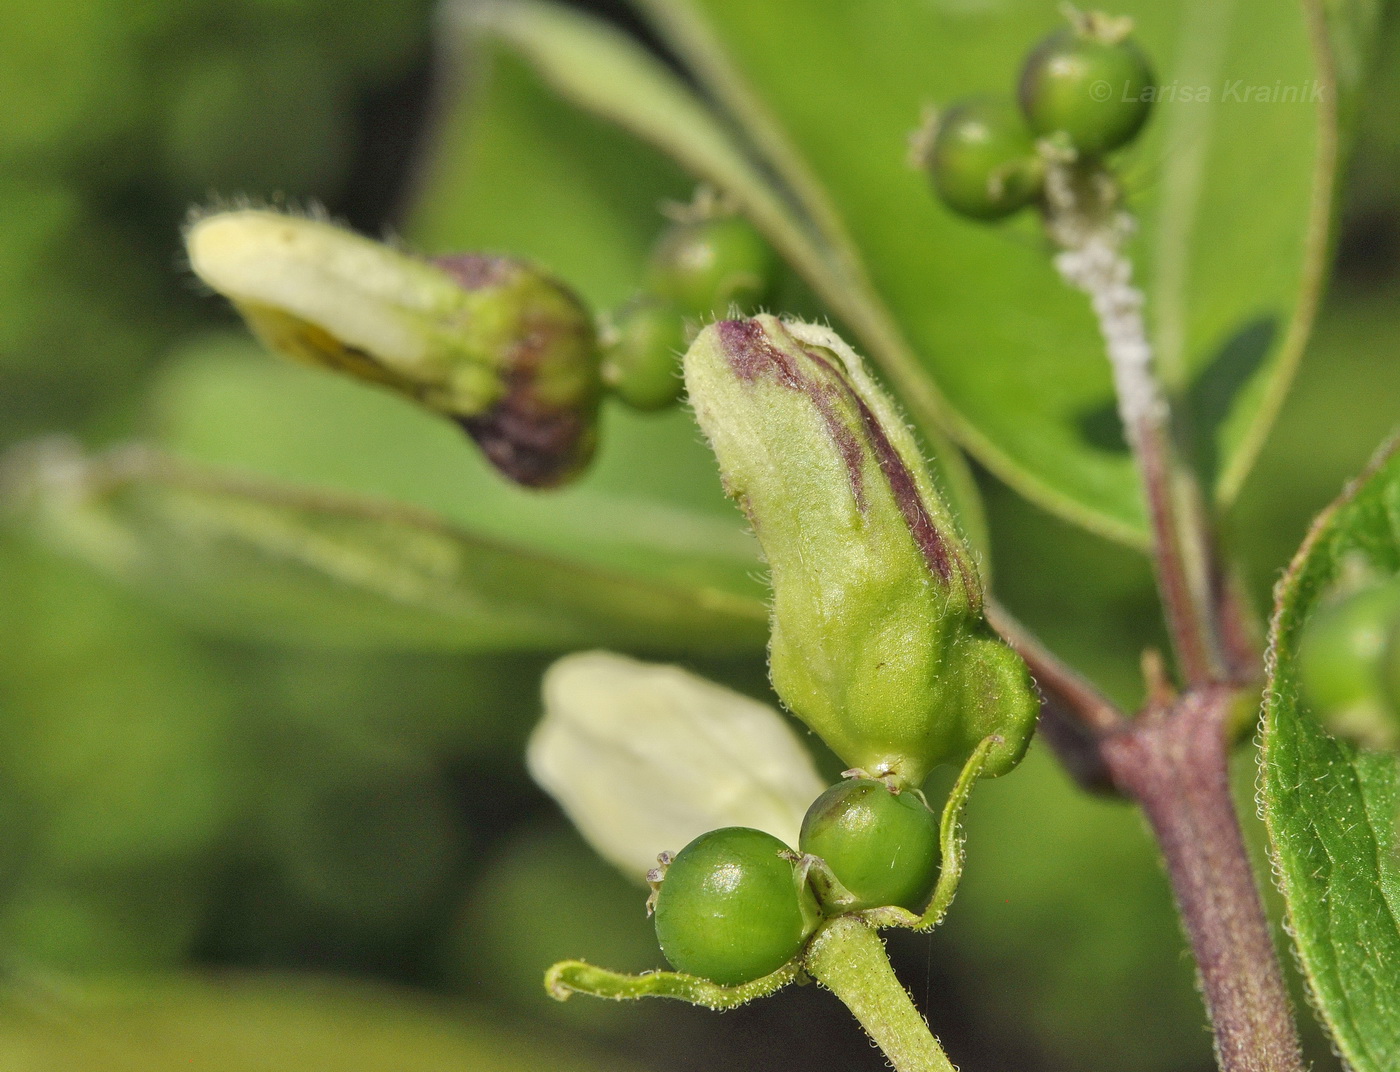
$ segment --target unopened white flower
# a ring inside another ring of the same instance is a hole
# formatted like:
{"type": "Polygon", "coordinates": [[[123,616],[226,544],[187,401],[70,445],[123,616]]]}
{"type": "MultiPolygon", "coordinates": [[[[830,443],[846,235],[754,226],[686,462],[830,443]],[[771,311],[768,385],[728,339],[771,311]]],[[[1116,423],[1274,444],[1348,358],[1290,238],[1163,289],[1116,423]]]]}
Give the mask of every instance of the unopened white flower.
{"type": "Polygon", "coordinates": [[[461,424],[505,476],[526,486],[553,486],[576,476],[592,455],[601,385],[593,317],[568,287],[537,267],[515,258],[469,253],[427,260],[321,220],[254,209],[207,213],[191,222],[185,237],[191,267],[205,283],[231,300],[255,333],[275,351],[394,390],[461,424]]]}
{"type": "Polygon", "coordinates": [[[444,384],[458,365],[474,366],[476,362],[463,360],[451,329],[466,303],[464,292],[442,269],[324,221],[250,209],[214,213],[195,220],[186,231],[186,243],[191,266],[204,282],[233,301],[249,321],[277,349],[319,364],[345,367],[357,352],[382,367],[381,373],[419,382],[444,384]]]}
{"type": "Polygon", "coordinates": [[[795,847],[804,811],[825,787],[800,739],[774,708],[673,666],[650,664],[604,651],[569,655],[551,666],[543,681],[545,716],[530,739],[526,760],[533,777],[556,799],[596,851],[640,882],[661,851],[678,851],[696,836],[719,827],[746,826],[765,831],[795,847]]]}

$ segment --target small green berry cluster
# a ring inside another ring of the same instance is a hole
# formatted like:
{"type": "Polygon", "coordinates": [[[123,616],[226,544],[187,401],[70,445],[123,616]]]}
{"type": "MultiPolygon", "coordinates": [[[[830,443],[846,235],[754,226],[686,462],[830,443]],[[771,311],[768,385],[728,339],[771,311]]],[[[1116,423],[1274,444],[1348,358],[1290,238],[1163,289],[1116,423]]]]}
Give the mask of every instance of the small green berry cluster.
{"type": "Polygon", "coordinates": [[[1041,199],[1050,160],[1093,161],[1132,142],[1144,125],[1150,112],[1154,77],[1146,56],[1131,37],[1131,21],[1093,13],[1071,13],[1071,25],[1048,35],[1029,52],[1020,73],[1016,104],[1009,97],[979,96],[953,103],[939,116],[921,158],[942,201],[955,212],[977,220],[997,220],[1011,215],[1041,199]]]}
{"type": "Polygon", "coordinates": [[[691,205],[677,210],[671,224],[658,236],[648,262],[645,289],[609,317],[601,334],[603,383],[628,405],[641,411],[655,411],[674,405],[683,390],[678,361],[690,342],[696,326],[728,312],[732,305],[747,313],[756,312],[769,291],[776,264],[773,251],[753,227],[712,195],[702,190],[691,205]]]}
{"type": "Polygon", "coordinates": [[[1371,579],[1345,585],[1346,591],[1321,605],[1306,624],[1299,647],[1299,668],[1305,699],[1314,712],[1336,733],[1369,747],[1394,750],[1400,747],[1400,578],[1371,579]]]}
{"type": "Polygon", "coordinates": [[[797,853],[771,834],[743,827],[720,828],[697,837],[673,858],[664,854],[652,875],[656,935],[666,959],[676,970],[723,985],[740,985],[776,971],[797,957],[823,917],[887,906],[916,909],[929,899],[939,869],[939,823],[918,791],[888,785],[885,781],[859,777],[833,785],[812,804],[803,820],[797,853]]]}

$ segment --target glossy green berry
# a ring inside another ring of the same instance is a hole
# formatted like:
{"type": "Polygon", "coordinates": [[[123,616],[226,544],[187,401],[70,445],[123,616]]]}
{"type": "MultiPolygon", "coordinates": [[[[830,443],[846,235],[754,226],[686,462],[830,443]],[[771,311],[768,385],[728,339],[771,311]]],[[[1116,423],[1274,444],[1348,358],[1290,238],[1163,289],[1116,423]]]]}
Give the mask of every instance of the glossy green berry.
{"type": "Polygon", "coordinates": [[[939,860],[939,820],[914,791],[893,792],[881,781],[855,778],[830,787],[810,807],[803,820],[799,844],[802,851],[823,858],[839,881],[858,899],[855,905],[842,906],[845,911],[893,905],[917,911],[927,901],[937,876],[939,860]]]}
{"type": "Polygon", "coordinates": [[[1371,584],[1318,608],[1306,624],[1299,645],[1298,664],[1303,696],[1310,710],[1334,735],[1369,749],[1394,749],[1400,746],[1400,581],[1393,580],[1371,584]]]}
{"type": "Polygon", "coordinates": [[[952,105],[941,115],[927,163],[936,191],[948,207],[965,216],[983,220],[1001,219],[1027,206],[1040,195],[1045,171],[1025,124],[1010,100],[994,97],[976,97],[952,105]]]}
{"type": "Polygon", "coordinates": [[[672,303],[654,299],[644,299],[630,304],[618,313],[604,339],[601,373],[605,386],[631,407],[645,412],[663,409],[677,402],[683,390],[679,359],[688,345],[683,315],[672,303]]]}
{"type": "Polygon", "coordinates": [[[1132,140],[1142,128],[1151,110],[1153,74],[1145,55],[1131,38],[1095,35],[1092,25],[1065,28],[1046,37],[1028,55],[1020,76],[1018,94],[1023,115],[1034,133],[1041,136],[1062,135],[1079,154],[1092,157],[1120,147],[1132,140]]]}
{"type": "Polygon", "coordinates": [[[747,221],[737,216],[718,216],[710,218],[673,223],[659,238],[651,254],[646,282],[655,295],[674,304],[686,316],[701,320],[726,313],[732,303],[746,313],[756,311],[768,290],[775,268],[775,257],[769,246],[747,221]]]}
{"type": "Polygon", "coordinates": [[[815,903],[786,846],[770,834],[741,826],[713,830],[694,839],[671,861],[660,884],[655,904],[655,930],[665,958],[678,971],[699,976],[722,985],[739,985],[776,971],[798,954],[817,921],[815,903]]]}
{"type": "Polygon", "coordinates": [[[1309,705],[1319,712],[1339,710],[1377,697],[1381,683],[1381,660],[1390,634],[1400,616],[1400,586],[1392,582],[1368,586],[1316,611],[1306,625],[1299,647],[1299,671],[1309,705]]]}

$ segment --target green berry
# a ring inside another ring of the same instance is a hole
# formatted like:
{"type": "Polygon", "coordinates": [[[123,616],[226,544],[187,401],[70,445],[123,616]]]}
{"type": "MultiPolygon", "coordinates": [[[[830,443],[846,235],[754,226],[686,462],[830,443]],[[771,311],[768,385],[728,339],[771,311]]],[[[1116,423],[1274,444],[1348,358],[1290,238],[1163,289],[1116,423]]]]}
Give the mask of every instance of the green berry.
{"type": "Polygon", "coordinates": [[[1043,39],[1026,58],[1019,81],[1019,100],[1027,123],[1038,136],[1062,135],[1082,156],[1096,156],[1125,145],[1139,133],[1150,113],[1154,75],[1144,54],[1130,37],[1094,34],[1094,24],[1062,29],[1043,39]]]}
{"type": "Polygon", "coordinates": [[[674,404],[683,392],[683,381],[680,374],[680,357],[688,343],[682,312],[668,302],[644,299],[631,304],[617,315],[603,349],[601,373],[605,385],[628,405],[642,411],[660,410],[674,404]]]}
{"type": "Polygon", "coordinates": [[[675,969],[723,985],[740,985],[775,971],[797,956],[816,923],[815,903],[785,845],[772,835],[750,828],[732,827],[711,831],[690,842],[670,863],[660,884],[655,905],[655,930],[665,958],[675,969]]]}
{"type": "Polygon", "coordinates": [[[722,216],[705,219],[673,223],[659,238],[653,250],[648,269],[648,285],[656,295],[674,304],[684,315],[701,320],[726,313],[732,303],[745,312],[755,312],[768,290],[776,265],[772,250],[748,222],[738,216],[722,216]]]}
{"type": "Polygon", "coordinates": [[[949,208],[965,216],[983,220],[993,220],[1008,216],[1034,201],[1040,195],[1044,169],[1025,124],[1010,100],[993,97],[976,97],[951,105],[940,118],[929,158],[929,168],[936,191],[949,208]]]}
{"type": "Polygon", "coordinates": [[[1377,698],[1381,684],[1381,662],[1389,636],[1400,616],[1400,587],[1392,582],[1366,587],[1334,603],[1320,607],[1307,623],[1299,647],[1299,670],[1305,694],[1310,706],[1319,713],[1342,710],[1377,698]]]}
{"type": "Polygon", "coordinates": [[[908,790],[893,793],[883,782],[856,778],[831,787],[810,806],[803,821],[799,844],[802,851],[823,858],[841,883],[858,899],[855,905],[842,908],[856,910],[892,905],[918,910],[927,901],[937,876],[939,860],[939,822],[917,793],[908,790]]]}

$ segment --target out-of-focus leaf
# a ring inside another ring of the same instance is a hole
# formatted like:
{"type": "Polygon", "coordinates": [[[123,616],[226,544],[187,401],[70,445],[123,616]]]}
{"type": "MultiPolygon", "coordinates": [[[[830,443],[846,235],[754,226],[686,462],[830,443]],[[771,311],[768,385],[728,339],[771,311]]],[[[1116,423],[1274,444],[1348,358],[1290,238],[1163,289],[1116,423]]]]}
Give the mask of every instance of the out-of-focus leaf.
{"type": "Polygon", "coordinates": [[[1282,568],[1295,553],[1315,516],[1336,497],[1338,488],[1362,469],[1376,448],[1395,428],[1400,390],[1400,363],[1393,359],[1400,350],[1400,322],[1392,295],[1380,291],[1362,294],[1338,292],[1325,309],[1300,371],[1298,382],[1281,415],[1279,425],[1242,497],[1232,510],[1229,527],[1235,536],[1234,549],[1249,568],[1261,605],[1266,605],[1282,568]]]}
{"type": "Polygon", "coordinates": [[[607,308],[623,302],[639,287],[650,246],[666,221],[658,209],[664,200],[689,201],[692,183],[678,166],[615,126],[577,111],[545,86],[524,62],[500,47],[451,57],[454,82],[434,130],[431,150],[406,224],[409,239],[432,254],[475,249],[505,251],[533,259],[566,280],[596,307],[607,308]]]}
{"type": "Polygon", "coordinates": [[[450,1069],[477,1072],[519,1072],[523,1069],[559,1072],[630,1072],[614,1057],[592,1057],[575,1045],[560,1047],[510,1031],[467,1009],[423,1001],[392,990],[301,979],[228,977],[217,981],[188,980],[86,994],[81,1000],[59,1000],[11,990],[0,1007],[0,1049],[11,1072],[72,1072],[79,1069],[112,1072],[288,1072],[313,1069],[340,1072],[443,1072],[450,1069]]]}
{"type": "MultiPolygon", "coordinates": [[[[484,3],[464,1],[462,23],[478,34],[494,35],[526,60],[549,86],[581,109],[622,126],[683,165],[693,177],[710,182],[731,196],[836,315],[866,330],[871,346],[903,346],[891,338],[887,314],[870,297],[868,283],[856,269],[849,241],[821,191],[812,189],[805,170],[783,166],[790,161],[769,138],[764,144],[766,160],[760,166],[722,120],[688,86],[633,41],[595,19],[537,0],[500,0],[484,3]],[[769,175],[780,172],[788,188],[776,185],[769,175]]],[[[532,191],[548,194],[548,172],[556,156],[554,121],[587,130],[596,121],[539,96],[540,86],[517,69],[514,57],[497,55],[491,80],[466,131],[479,141],[464,180],[483,218],[498,222],[523,197],[519,186],[501,183],[499,177],[516,177],[522,162],[490,151],[489,139],[502,119],[511,124],[518,139],[526,131],[538,131],[537,167],[520,174],[532,191]]],[[[970,539],[985,552],[984,522],[977,492],[963,458],[935,424],[922,424],[942,486],[970,539]]],[[[542,210],[552,222],[556,209],[543,199],[522,225],[505,225],[515,241],[528,241],[542,210]]],[[[609,162],[589,170],[606,173],[616,166],[609,162]]],[[[634,143],[628,150],[634,156],[646,152],[634,143]]],[[[482,63],[481,48],[468,63],[482,63]]],[[[635,288],[639,274],[634,268],[629,279],[635,288]]],[[[567,221],[559,221],[566,234],[573,228],[567,221]]],[[[468,234],[480,225],[466,224],[468,234]]],[[[510,146],[519,155],[523,145],[510,146]]]]}
{"type": "MultiPolygon", "coordinates": [[[[639,0],[639,5],[741,117],[755,98],[772,109],[842,213],[879,295],[918,358],[911,362],[881,338],[860,339],[919,414],[933,413],[995,473],[1044,505],[1106,535],[1141,544],[1146,532],[1137,481],[1116,425],[1109,374],[1088,305],[1060,282],[1031,219],[996,228],[957,219],[936,203],[923,176],[905,164],[905,142],[924,108],[976,92],[1010,93],[1025,50],[1060,20],[1052,0],[996,0],[983,4],[806,4],[796,0],[639,0]],[[694,31],[708,20],[714,41],[694,31]]],[[[1280,400],[1310,322],[1325,253],[1335,149],[1332,83],[1310,49],[1308,21],[1302,8],[1252,0],[1226,5],[1200,0],[1170,4],[1125,0],[1114,12],[1133,16],[1164,87],[1176,86],[1175,99],[1164,99],[1122,169],[1142,229],[1134,250],[1164,379],[1186,400],[1203,465],[1222,499],[1232,497],[1280,400]]]]}
{"type": "Polygon", "coordinates": [[[645,971],[665,967],[653,930],[643,907],[646,895],[584,845],[571,830],[540,831],[509,843],[501,854],[492,857],[461,905],[459,917],[444,954],[449,977],[497,1000],[505,1000],[532,1018],[564,1023],[604,1033],[655,1032],[670,1003],[643,1002],[553,1001],[542,986],[543,967],[572,956],[623,971],[645,971]]]}
{"type": "Polygon", "coordinates": [[[18,973],[60,973],[79,978],[131,972],[171,970],[187,961],[198,942],[212,898],[208,876],[181,869],[147,869],[140,871],[78,875],[28,874],[7,892],[0,914],[0,940],[8,968],[18,973]]]}
{"type": "Polygon", "coordinates": [[[226,684],[208,659],[175,628],[116,586],[102,583],[91,571],[25,541],[0,537],[0,826],[0,948],[10,968],[85,972],[171,967],[188,955],[208,904],[210,865],[232,826],[241,756],[232,728],[226,684]]]}
{"type": "Polygon", "coordinates": [[[1270,643],[1269,678],[1264,705],[1261,801],[1295,945],[1315,1003],[1342,1055],[1355,1072],[1386,1072],[1400,1061],[1400,878],[1395,829],[1400,784],[1394,755],[1368,752],[1330,736],[1301,697],[1297,653],[1303,626],[1342,572],[1363,565],[1381,575],[1400,572],[1400,458],[1392,446],[1342,498],[1320,516],[1279,587],[1270,643]]]}
{"type": "Polygon", "coordinates": [[[88,460],[60,443],[14,461],[10,475],[21,509],[31,513],[39,529],[95,563],[160,593],[186,613],[218,627],[237,627],[298,640],[484,650],[569,647],[610,637],[612,642],[642,648],[743,649],[761,644],[766,610],[760,600],[719,588],[650,580],[502,545],[458,530],[431,514],[398,504],[290,489],[186,465],[136,448],[88,460]]]}
{"type": "Polygon", "coordinates": [[[614,122],[663,151],[697,177],[708,180],[731,195],[791,260],[824,259],[825,255],[801,219],[704,101],[633,37],[577,10],[538,0],[466,0],[455,7],[464,34],[497,37],[525,59],[554,90],[580,108],[614,122]]]}
{"type": "Polygon", "coordinates": [[[1325,48],[1338,94],[1336,103],[1342,147],[1346,148],[1356,133],[1356,126],[1364,92],[1373,67],[1386,6],[1383,0],[1310,0],[1309,9],[1317,13],[1325,22],[1325,48]]]}
{"type": "Polygon", "coordinates": [[[0,68],[0,93],[8,104],[0,118],[0,154],[8,165],[18,158],[41,166],[127,132],[138,115],[142,88],[139,32],[133,32],[130,5],[98,0],[79,7],[61,3],[32,8],[7,6],[0,13],[0,41],[6,42],[5,61],[0,68]]]}
{"type": "Polygon", "coordinates": [[[757,545],[719,491],[713,460],[700,447],[688,414],[667,415],[655,423],[610,421],[590,474],[572,487],[543,494],[522,489],[498,477],[456,427],[384,392],[327,373],[274,361],[259,354],[251,341],[200,344],[185,352],[158,387],[157,422],[161,444],[183,457],[280,481],[395,501],[426,509],[470,532],[501,543],[663,582],[712,586],[760,597],[757,545]]]}
{"type": "Polygon", "coordinates": [[[258,848],[274,873],[284,915],[308,917],[322,932],[336,929],[393,940],[422,926],[456,880],[464,834],[454,808],[454,794],[439,771],[411,751],[374,742],[326,739],[291,727],[280,727],[258,805],[258,848]]]}
{"type": "MultiPolygon", "coordinates": [[[[0,546],[0,715],[0,785],[28,800],[38,824],[25,854],[30,863],[67,875],[161,867],[203,858],[226,828],[234,786],[228,695],[200,651],[178,632],[113,586],[96,584],[90,572],[19,540],[4,539],[0,546]]],[[[5,807],[7,833],[12,837],[25,827],[25,806],[5,807]]]]}

